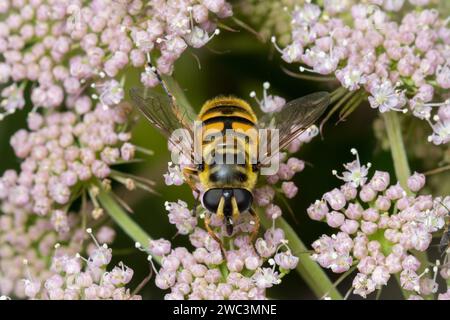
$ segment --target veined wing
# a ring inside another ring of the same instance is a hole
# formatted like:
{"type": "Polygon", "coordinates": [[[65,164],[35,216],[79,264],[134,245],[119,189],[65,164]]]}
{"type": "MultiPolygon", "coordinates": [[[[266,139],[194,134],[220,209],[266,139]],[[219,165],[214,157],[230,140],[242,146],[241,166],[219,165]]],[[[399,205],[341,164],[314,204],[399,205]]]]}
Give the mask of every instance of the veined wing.
{"type": "Polygon", "coordinates": [[[145,88],[132,88],[130,91],[131,98],[135,105],[152,125],[158,129],[161,133],[165,135],[169,142],[171,149],[191,161],[191,164],[194,164],[193,146],[193,116],[186,111],[180,109],[172,99],[166,95],[161,94],[151,89],[145,88]]]}
{"type": "Polygon", "coordinates": [[[285,148],[318,120],[319,117],[324,113],[330,102],[330,95],[326,92],[317,92],[291,101],[285,104],[281,111],[266,118],[262,117],[259,123],[261,128],[265,128],[278,129],[278,140],[267,137],[259,142],[267,144],[267,151],[259,156],[259,163],[262,165],[268,164],[273,156],[278,156],[279,151],[285,148]]]}

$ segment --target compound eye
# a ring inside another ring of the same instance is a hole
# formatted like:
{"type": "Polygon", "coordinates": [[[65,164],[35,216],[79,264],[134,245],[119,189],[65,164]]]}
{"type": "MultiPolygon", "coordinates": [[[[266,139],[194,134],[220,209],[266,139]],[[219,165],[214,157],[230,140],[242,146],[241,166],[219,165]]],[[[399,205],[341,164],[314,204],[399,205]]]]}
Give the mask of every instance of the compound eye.
{"type": "Polygon", "coordinates": [[[217,210],[220,200],[221,199],[223,190],[221,189],[211,189],[207,191],[206,191],[202,199],[203,206],[209,211],[213,213],[215,213],[217,210]]]}
{"type": "Polygon", "coordinates": [[[253,195],[248,190],[244,189],[234,189],[234,196],[236,200],[238,208],[240,212],[244,212],[250,209],[253,199],[253,195]]]}

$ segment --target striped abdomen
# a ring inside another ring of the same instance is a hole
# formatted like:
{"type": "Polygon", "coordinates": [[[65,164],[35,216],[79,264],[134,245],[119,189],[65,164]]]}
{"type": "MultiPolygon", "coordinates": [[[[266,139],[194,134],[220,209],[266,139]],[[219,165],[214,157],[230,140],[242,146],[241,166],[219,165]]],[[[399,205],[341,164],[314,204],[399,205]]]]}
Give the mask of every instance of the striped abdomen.
{"type": "Polygon", "coordinates": [[[197,118],[202,122],[202,154],[204,166],[204,172],[200,174],[200,180],[207,188],[218,187],[244,187],[249,190],[253,189],[256,182],[256,175],[252,169],[252,160],[249,158],[256,155],[257,146],[256,123],[257,119],[252,109],[245,101],[234,98],[217,98],[206,102],[197,118]]]}

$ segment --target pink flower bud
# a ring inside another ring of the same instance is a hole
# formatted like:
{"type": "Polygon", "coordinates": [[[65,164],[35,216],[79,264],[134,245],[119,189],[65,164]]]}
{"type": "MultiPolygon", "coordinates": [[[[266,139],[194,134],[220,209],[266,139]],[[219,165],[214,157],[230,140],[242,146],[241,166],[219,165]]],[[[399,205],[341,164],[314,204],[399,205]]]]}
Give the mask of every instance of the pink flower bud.
{"type": "Polygon", "coordinates": [[[266,206],[270,204],[273,200],[275,195],[275,190],[269,186],[263,186],[265,187],[258,188],[254,190],[254,194],[255,202],[256,202],[258,206],[266,206]]]}
{"type": "Polygon", "coordinates": [[[386,285],[390,277],[390,275],[388,269],[382,266],[377,266],[374,270],[372,274],[372,279],[375,283],[377,286],[386,285]]]}
{"type": "Polygon", "coordinates": [[[398,182],[397,184],[392,186],[387,189],[385,195],[391,200],[395,200],[399,199],[405,195],[406,195],[405,191],[403,189],[398,182]]]}
{"type": "Polygon", "coordinates": [[[150,252],[155,255],[159,256],[163,256],[168,254],[170,252],[171,248],[171,243],[167,240],[166,240],[162,238],[161,239],[155,240],[150,240],[149,247],[150,252]]]}
{"type": "Polygon", "coordinates": [[[414,173],[414,174],[408,178],[407,183],[408,188],[412,191],[414,192],[418,192],[421,188],[422,189],[425,184],[425,175],[415,172],[414,173]]]}
{"type": "Polygon", "coordinates": [[[359,203],[349,203],[349,204],[346,210],[345,211],[345,215],[350,219],[356,220],[360,219],[363,212],[363,209],[359,203]]]}
{"type": "Polygon", "coordinates": [[[357,194],[357,189],[350,184],[351,183],[347,183],[343,185],[340,188],[344,195],[346,200],[349,201],[350,201],[356,198],[357,194]]]}
{"type": "Polygon", "coordinates": [[[389,185],[390,181],[390,178],[389,173],[381,171],[376,171],[373,176],[369,183],[373,190],[380,192],[385,190],[389,185]]]}
{"type": "Polygon", "coordinates": [[[344,195],[340,190],[335,188],[332,191],[325,193],[323,197],[328,203],[333,210],[338,210],[342,209],[345,205],[346,204],[346,200],[344,195]]]}
{"type": "Polygon", "coordinates": [[[368,221],[362,221],[361,224],[361,229],[365,234],[370,235],[376,232],[378,227],[376,223],[368,221]]]}
{"type": "Polygon", "coordinates": [[[299,158],[292,157],[288,159],[287,164],[290,169],[295,172],[302,172],[305,166],[304,161],[297,159],[299,158]]]}
{"type": "Polygon", "coordinates": [[[366,202],[370,202],[374,200],[377,194],[377,192],[368,185],[364,185],[361,189],[361,190],[359,195],[362,201],[366,202]]]}
{"type": "Polygon", "coordinates": [[[290,199],[294,198],[298,191],[298,187],[292,182],[283,182],[281,186],[282,189],[287,198],[290,199]]]}
{"type": "Polygon", "coordinates": [[[375,259],[369,256],[365,256],[367,257],[362,258],[358,264],[357,267],[360,272],[364,274],[368,275],[372,273],[376,266],[376,262],[375,259]]]}
{"type": "Polygon", "coordinates": [[[295,256],[289,251],[285,252],[282,252],[275,255],[274,259],[276,264],[277,264],[282,268],[287,270],[291,270],[296,268],[297,264],[298,264],[299,258],[295,256]]]}
{"type": "Polygon", "coordinates": [[[365,210],[364,211],[362,215],[364,219],[368,221],[375,222],[379,219],[379,214],[377,210],[373,208],[369,208],[365,210]]]}
{"type": "Polygon", "coordinates": [[[327,223],[330,227],[337,228],[341,226],[344,222],[345,221],[345,217],[342,213],[335,211],[333,211],[326,214],[326,219],[327,223]]]}
{"type": "Polygon", "coordinates": [[[162,270],[156,275],[155,282],[156,286],[161,289],[164,290],[168,289],[174,285],[176,280],[176,276],[174,272],[168,272],[164,270],[162,270]]]}
{"type": "Polygon", "coordinates": [[[110,169],[107,164],[102,161],[98,160],[95,160],[92,165],[92,171],[95,176],[102,179],[107,177],[110,173],[110,169]]]}
{"type": "Polygon", "coordinates": [[[359,223],[357,221],[349,219],[348,219],[341,225],[340,229],[344,232],[350,234],[355,234],[359,227],[359,223]]]}
{"type": "Polygon", "coordinates": [[[325,202],[325,201],[316,200],[316,202],[307,208],[307,212],[310,218],[314,220],[318,221],[322,220],[329,211],[328,207],[325,202]]]}
{"type": "Polygon", "coordinates": [[[388,211],[391,205],[391,202],[387,197],[383,196],[378,196],[375,203],[376,208],[381,211],[388,211]]]}
{"type": "Polygon", "coordinates": [[[271,204],[266,208],[265,212],[267,217],[270,219],[274,220],[280,217],[282,214],[281,208],[279,206],[272,204],[271,204]]]}

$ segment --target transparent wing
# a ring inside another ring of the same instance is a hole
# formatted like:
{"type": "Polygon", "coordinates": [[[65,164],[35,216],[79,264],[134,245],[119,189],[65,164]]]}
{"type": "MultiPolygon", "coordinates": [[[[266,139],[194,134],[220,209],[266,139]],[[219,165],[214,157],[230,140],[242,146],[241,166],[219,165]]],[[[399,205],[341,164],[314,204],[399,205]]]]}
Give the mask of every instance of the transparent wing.
{"type": "Polygon", "coordinates": [[[279,150],[286,148],[290,143],[298,137],[306,130],[313,125],[324,112],[330,103],[330,95],[326,92],[317,92],[291,101],[285,104],[281,111],[272,115],[261,118],[259,122],[261,128],[267,128],[278,129],[278,142],[270,135],[259,142],[267,145],[266,151],[260,155],[259,162],[263,165],[268,163],[272,157],[278,155],[279,150]]]}
{"type": "Polygon", "coordinates": [[[169,147],[174,151],[183,156],[193,164],[194,163],[193,150],[193,116],[180,109],[172,99],[166,95],[161,94],[151,89],[145,88],[132,88],[130,91],[131,98],[134,104],[151,124],[158,129],[161,133],[165,135],[169,142],[169,147]]]}

